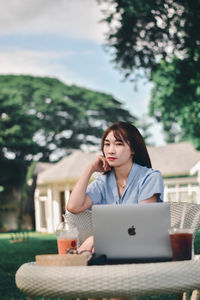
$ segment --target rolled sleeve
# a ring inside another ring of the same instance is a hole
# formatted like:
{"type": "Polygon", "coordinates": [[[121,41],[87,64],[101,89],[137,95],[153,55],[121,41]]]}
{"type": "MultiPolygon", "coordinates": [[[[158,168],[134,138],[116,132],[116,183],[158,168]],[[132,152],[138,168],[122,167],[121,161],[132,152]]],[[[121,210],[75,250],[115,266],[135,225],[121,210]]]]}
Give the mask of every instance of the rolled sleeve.
{"type": "Polygon", "coordinates": [[[103,181],[99,178],[96,179],[96,180],[89,184],[89,186],[87,188],[86,194],[90,197],[94,205],[95,204],[100,204],[102,203],[103,195],[103,181]]]}
{"type": "Polygon", "coordinates": [[[145,200],[152,197],[155,194],[159,194],[158,202],[162,202],[163,200],[163,193],[164,189],[163,180],[160,172],[156,170],[154,170],[154,171],[147,175],[141,182],[139,186],[139,189],[138,202],[145,200]]]}

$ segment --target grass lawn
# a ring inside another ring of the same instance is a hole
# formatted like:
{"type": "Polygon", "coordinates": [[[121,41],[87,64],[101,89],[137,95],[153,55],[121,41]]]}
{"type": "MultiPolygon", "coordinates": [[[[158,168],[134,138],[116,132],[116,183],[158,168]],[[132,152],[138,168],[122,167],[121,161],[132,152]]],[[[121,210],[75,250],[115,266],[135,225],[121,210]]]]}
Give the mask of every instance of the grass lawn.
{"type": "MultiPolygon", "coordinates": [[[[0,299],[5,300],[27,299],[17,288],[15,284],[15,274],[17,270],[23,263],[28,262],[35,261],[35,255],[42,254],[57,254],[57,249],[56,236],[52,234],[42,234],[30,232],[28,241],[19,243],[10,243],[10,239],[11,235],[8,233],[5,234],[3,233],[0,234],[0,299]]],[[[156,299],[154,300],[176,299],[173,295],[170,296],[165,295],[157,297],[144,297],[139,300],[149,300],[156,299]]],[[[195,253],[200,254],[200,230],[196,236],[195,243],[195,253]]],[[[36,299],[44,299],[39,297],[36,299]]]]}
{"type": "Polygon", "coordinates": [[[0,234],[0,279],[0,299],[10,300],[21,299],[26,299],[22,293],[18,290],[15,284],[15,274],[17,270],[23,263],[28,262],[35,261],[35,255],[40,254],[57,254],[57,246],[56,239],[55,235],[51,234],[45,234],[33,233],[29,233],[29,237],[28,241],[24,242],[16,243],[10,243],[11,234],[0,234]]]}

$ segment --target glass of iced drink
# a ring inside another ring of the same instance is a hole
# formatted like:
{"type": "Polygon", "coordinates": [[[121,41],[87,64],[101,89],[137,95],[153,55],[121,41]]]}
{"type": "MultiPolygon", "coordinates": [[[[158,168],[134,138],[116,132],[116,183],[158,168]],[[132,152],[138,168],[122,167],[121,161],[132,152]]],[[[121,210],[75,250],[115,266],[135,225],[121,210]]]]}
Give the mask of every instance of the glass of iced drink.
{"type": "Polygon", "coordinates": [[[192,256],[192,251],[193,233],[193,229],[174,228],[170,228],[172,229],[169,229],[169,233],[171,242],[173,258],[174,261],[176,261],[191,260],[192,256]]]}
{"type": "Polygon", "coordinates": [[[78,231],[74,224],[67,223],[66,220],[65,221],[60,223],[58,226],[56,230],[57,242],[58,250],[58,254],[66,254],[67,250],[70,249],[76,250],[77,248],[78,231]]]}

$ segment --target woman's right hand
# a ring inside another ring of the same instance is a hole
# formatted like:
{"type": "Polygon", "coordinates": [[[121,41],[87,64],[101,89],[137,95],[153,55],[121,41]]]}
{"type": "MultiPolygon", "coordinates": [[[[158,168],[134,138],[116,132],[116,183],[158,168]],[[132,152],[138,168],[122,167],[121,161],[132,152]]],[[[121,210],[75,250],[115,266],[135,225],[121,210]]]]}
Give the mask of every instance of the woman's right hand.
{"type": "Polygon", "coordinates": [[[67,210],[72,213],[79,213],[84,211],[92,206],[92,200],[86,193],[87,187],[90,179],[94,172],[106,172],[111,170],[111,168],[108,163],[104,156],[100,155],[100,156],[96,157],[94,161],[89,164],[85,170],[85,171],[79,179],[74,188],[71,194],[67,204],[67,210]]]}
{"type": "Polygon", "coordinates": [[[111,168],[106,159],[103,155],[100,155],[96,157],[94,161],[93,161],[91,165],[92,165],[92,168],[93,172],[106,172],[111,170],[111,168]]]}

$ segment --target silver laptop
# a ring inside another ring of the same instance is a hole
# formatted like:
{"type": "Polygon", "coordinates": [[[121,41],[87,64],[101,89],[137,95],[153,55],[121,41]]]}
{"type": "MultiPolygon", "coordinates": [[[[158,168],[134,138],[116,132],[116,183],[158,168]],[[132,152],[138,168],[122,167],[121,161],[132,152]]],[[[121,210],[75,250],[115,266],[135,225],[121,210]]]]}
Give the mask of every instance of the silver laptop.
{"type": "Polygon", "coordinates": [[[94,248],[96,256],[105,255],[110,260],[151,261],[162,261],[171,260],[172,256],[171,247],[168,231],[170,227],[170,207],[169,203],[149,203],[147,204],[117,205],[94,205],[92,208],[93,230],[94,234],[94,248]]]}

